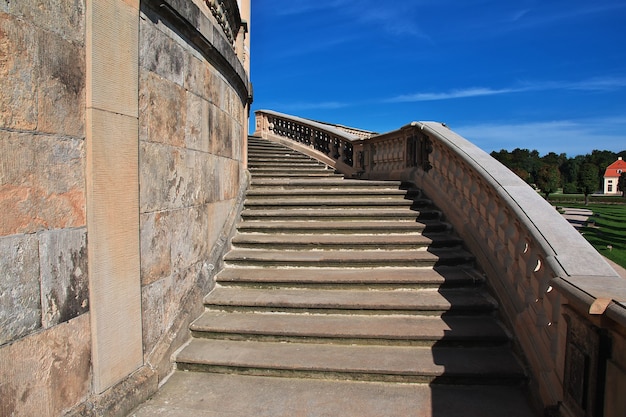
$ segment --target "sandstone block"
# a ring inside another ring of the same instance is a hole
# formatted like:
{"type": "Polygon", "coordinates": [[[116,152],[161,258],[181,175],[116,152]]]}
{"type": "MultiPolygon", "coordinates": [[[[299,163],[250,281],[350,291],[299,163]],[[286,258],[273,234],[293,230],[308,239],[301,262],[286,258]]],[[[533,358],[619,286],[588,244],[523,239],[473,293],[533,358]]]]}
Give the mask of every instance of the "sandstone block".
{"type": "Polygon", "coordinates": [[[184,85],[185,73],[185,52],[182,46],[181,46],[168,36],[149,20],[147,21],[142,19],[140,23],[139,36],[139,57],[140,67],[152,72],[182,87],[184,85]]]}
{"type": "Polygon", "coordinates": [[[171,279],[169,277],[153,282],[147,285],[142,286],[142,315],[143,337],[143,345],[144,357],[148,357],[165,331],[166,321],[164,315],[164,300],[168,289],[171,285],[171,279]]]}
{"type": "Polygon", "coordinates": [[[164,143],[174,146],[183,147],[185,143],[186,112],[187,100],[185,90],[180,86],[160,77],[153,73],[148,73],[142,79],[142,84],[140,88],[140,106],[142,110],[140,117],[140,131],[145,131],[146,141],[164,143]]]}
{"type": "Polygon", "coordinates": [[[39,264],[38,243],[34,235],[20,235],[0,238],[0,345],[20,338],[41,327],[40,275],[39,264]]]}
{"type": "Polygon", "coordinates": [[[207,84],[208,80],[207,78],[208,70],[206,62],[192,55],[188,55],[187,58],[184,86],[186,90],[203,98],[208,100],[208,92],[209,92],[207,84]]]}
{"type": "Polygon", "coordinates": [[[26,25],[9,15],[0,13],[0,91],[0,127],[24,130],[34,130],[37,126],[37,55],[36,38],[32,27],[26,25]]]}
{"type": "Polygon", "coordinates": [[[17,15],[48,32],[54,33],[67,40],[80,44],[84,43],[85,17],[84,19],[85,9],[84,1],[68,0],[26,0],[22,1],[10,1],[8,7],[10,13],[17,15]]]}
{"type": "Polygon", "coordinates": [[[210,134],[209,127],[209,103],[204,99],[192,93],[187,93],[187,114],[185,130],[185,147],[204,152],[209,152],[209,138],[210,134]]]}
{"type": "Polygon", "coordinates": [[[0,399],[0,416],[44,416],[48,417],[59,416],[85,399],[90,390],[90,337],[89,314],[84,314],[68,322],[53,327],[45,331],[31,335],[12,344],[0,348],[0,399]]]}
{"type": "Polygon", "coordinates": [[[211,113],[211,137],[210,135],[211,143],[211,153],[219,156],[232,157],[232,129],[229,116],[221,110],[211,105],[210,109],[211,113]]]}
{"type": "Polygon", "coordinates": [[[38,130],[43,132],[56,133],[77,137],[84,137],[85,101],[85,51],[82,45],[75,45],[47,32],[40,32],[38,43],[39,48],[40,68],[38,98],[38,130]]]}
{"type": "Polygon", "coordinates": [[[171,235],[170,214],[166,211],[157,211],[159,212],[145,213],[141,214],[140,219],[141,262],[141,283],[145,286],[171,275],[171,235]]]}
{"type": "Polygon", "coordinates": [[[173,212],[171,218],[172,235],[171,254],[173,275],[208,257],[210,247],[207,241],[207,232],[209,229],[207,207],[203,206],[193,207],[177,210],[173,212]]]}
{"type": "Polygon", "coordinates": [[[138,114],[138,49],[139,32],[138,28],[139,12],[135,1],[125,1],[104,0],[87,2],[86,17],[88,24],[86,30],[87,44],[89,48],[86,55],[87,81],[86,100],[88,108],[95,108],[136,118],[138,114]]]}
{"type": "Polygon", "coordinates": [[[42,323],[44,327],[49,327],[72,319],[88,311],[89,307],[87,244],[87,235],[85,227],[80,229],[58,230],[40,233],[39,240],[42,304],[42,323]]]}
{"type": "Polygon", "coordinates": [[[0,235],[35,232],[39,230],[72,227],[80,227],[85,225],[84,167],[84,144],[82,140],[8,132],[0,132],[0,153],[4,156],[0,162],[0,209],[5,215],[0,218],[0,235]]]}

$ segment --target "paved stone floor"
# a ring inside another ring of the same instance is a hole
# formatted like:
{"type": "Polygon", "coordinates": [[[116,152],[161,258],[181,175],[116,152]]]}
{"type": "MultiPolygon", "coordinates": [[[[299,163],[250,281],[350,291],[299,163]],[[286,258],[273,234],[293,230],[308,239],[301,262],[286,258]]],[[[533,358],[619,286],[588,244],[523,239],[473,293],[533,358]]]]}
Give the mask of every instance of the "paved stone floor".
{"type": "Polygon", "coordinates": [[[430,386],[423,384],[410,384],[340,381],[228,375],[176,371],[155,396],[130,413],[128,417],[190,417],[194,416],[207,417],[418,417],[537,417],[530,409],[524,396],[519,388],[502,386],[480,387],[430,386]]]}

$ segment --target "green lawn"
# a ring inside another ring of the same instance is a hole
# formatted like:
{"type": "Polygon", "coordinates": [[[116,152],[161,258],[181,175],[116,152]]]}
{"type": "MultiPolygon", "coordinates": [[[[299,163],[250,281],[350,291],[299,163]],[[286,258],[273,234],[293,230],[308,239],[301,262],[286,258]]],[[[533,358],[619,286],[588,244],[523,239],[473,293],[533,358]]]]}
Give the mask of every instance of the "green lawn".
{"type": "Polygon", "coordinates": [[[583,235],[601,254],[615,262],[626,269],[626,205],[622,204],[590,204],[586,206],[583,204],[568,204],[567,207],[572,207],[585,208],[592,211],[593,215],[589,220],[588,225],[580,229],[583,235]]]}

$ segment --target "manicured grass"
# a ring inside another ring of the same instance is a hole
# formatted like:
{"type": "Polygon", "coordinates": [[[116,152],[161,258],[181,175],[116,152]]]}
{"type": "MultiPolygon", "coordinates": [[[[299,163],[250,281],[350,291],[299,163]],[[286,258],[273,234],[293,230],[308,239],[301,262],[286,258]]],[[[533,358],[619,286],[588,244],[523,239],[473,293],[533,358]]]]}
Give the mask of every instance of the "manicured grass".
{"type": "Polygon", "coordinates": [[[588,224],[580,230],[583,235],[602,255],[626,269],[626,204],[590,204],[586,206],[583,204],[572,204],[567,207],[576,207],[590,209],[594,213],[589,219],[588,224]]]}

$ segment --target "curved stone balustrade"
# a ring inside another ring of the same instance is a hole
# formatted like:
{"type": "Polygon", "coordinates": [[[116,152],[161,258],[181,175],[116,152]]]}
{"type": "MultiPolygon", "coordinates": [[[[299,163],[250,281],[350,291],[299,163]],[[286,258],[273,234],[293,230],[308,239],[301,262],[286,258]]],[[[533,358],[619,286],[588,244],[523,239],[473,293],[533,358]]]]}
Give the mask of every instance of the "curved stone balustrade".
{"type": "MultiPolygon", "coordinates": [[[[328,132],[329,136],[351,143],[355,157],[348,169],[339,164],[332,165],[345,175],[367,179],[409,181],[420,187],[442,211],[476,257],[500,303],[503,316],[514,333],[517,346],[522,351],[530,373],[532,387],[542,408],[559,407],[562,415],[622,415],[624,402],[619,393],[626,389],[626,319],[626,283],[585,239],[549,204],[517,176],[483,151],[442,124],[415,122],[396,131],[366,139],[355,139],[328,132]]],[[[286,143],[294,141],[308,145],[307,138],[316,137],[311,132],[320,128],[318,124],[301,119],[266,111],[256,113],[257,135],[286,143]]],[[[328,153],[324,149],[317,159],[326,160],[328,153]]]]}
{"type": "Polygon", "coordinates": [[[342,126],[338,127],[271,111],[256,111],[256,129],[255,134],[261,137],[273,139],[293,147],[304,153],[316,158],[339,171],[349,176],[354,176],[358,173],[355,168],[354,153],[354,143],[359,141],[362,137],[372,133],[342,126]]]}
{"type": "Polygon", "coordinates": [[[242,24],[240,16],[239,9],[235,0],[205,0],[206,4],[232,46],[235,44],[236,38],[242,24]]]}

